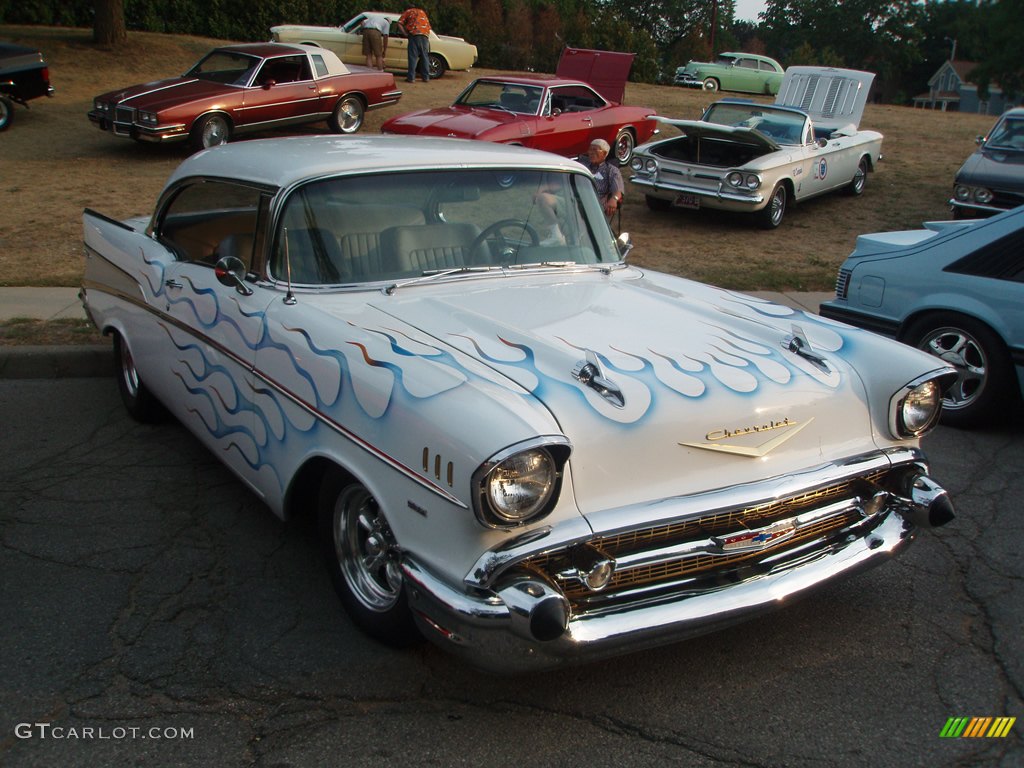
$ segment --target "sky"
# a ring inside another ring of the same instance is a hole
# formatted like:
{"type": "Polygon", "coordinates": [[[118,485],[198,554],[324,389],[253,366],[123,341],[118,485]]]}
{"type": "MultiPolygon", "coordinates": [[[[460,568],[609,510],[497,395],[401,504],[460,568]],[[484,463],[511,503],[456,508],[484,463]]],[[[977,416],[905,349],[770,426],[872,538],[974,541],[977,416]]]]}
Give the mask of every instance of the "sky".
{"type": "Polygon", "coordinates": [[[738,20],[747,20],[756,22],[758,13],[764,10],[765,4],[764,0],[735,0],[735,18],[738,20]]]}

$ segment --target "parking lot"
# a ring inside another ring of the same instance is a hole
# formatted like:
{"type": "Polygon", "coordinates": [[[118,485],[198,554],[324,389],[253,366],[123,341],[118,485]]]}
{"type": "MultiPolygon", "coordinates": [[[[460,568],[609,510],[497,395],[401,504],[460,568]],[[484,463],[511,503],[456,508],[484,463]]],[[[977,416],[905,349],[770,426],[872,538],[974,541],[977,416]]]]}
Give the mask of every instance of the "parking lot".
{"type": "Polygon", "coordinates": [[[1012,766],[1024,758],[1018,722],[1004,738],[939,738],[947,718],[1016,716],[1021,712],[1024,669],[1021,496],[1024,491],[1024,419],[1019,412],[1000,429],[971,433],[940,429],[926,441],[936,478],[952,491],[959,517],[945,528],[924,532],[904,557],[764,618],[685,643],[562,671],[508,678],[479,674],[428,644],[401,652],[381,647],[358,633],[342,611],[316,555],[312,527],[300,521],[281,523],[177,423],[140,427],[124,414],[112,379],[0,381],[0,537],[0,603],[5,621],[0,643],[1,763],[6,766],[53,765],[532,765],[1012,766]]]}

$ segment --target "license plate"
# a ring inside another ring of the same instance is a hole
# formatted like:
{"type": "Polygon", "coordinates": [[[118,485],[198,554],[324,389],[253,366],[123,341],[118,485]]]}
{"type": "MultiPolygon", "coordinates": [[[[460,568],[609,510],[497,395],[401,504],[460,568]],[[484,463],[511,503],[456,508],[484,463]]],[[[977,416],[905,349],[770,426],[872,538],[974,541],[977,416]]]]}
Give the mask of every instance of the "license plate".
{"type": "Polygon", "coordinates": [[[672,204],[676,207],[691,209],[700,209],[700,200],[697,195],[686,193],[679,193],[672,204]]]}

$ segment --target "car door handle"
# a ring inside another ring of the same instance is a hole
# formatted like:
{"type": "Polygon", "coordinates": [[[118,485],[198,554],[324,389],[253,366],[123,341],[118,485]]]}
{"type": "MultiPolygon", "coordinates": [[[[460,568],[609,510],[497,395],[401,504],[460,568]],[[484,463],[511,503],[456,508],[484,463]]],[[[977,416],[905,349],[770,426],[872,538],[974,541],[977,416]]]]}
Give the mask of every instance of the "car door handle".
{"type": "Polygon", "coordinates": [[[165,280],[165,286],[168,288],[180,289],[184,286],[182,284],[172,279],[165,280]]]}

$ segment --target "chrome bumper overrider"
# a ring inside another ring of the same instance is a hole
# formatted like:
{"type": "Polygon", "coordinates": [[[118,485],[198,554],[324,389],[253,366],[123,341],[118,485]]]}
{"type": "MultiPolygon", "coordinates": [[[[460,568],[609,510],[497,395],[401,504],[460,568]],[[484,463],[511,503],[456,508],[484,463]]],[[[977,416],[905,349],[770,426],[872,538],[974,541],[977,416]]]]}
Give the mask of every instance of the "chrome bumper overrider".
{"type": "MultiPolygon", "coordinates": [[[[501,673],[515,673],[592,660],[669,643],[710,632],[783,605],[812,590],[874,566],[896,555],[912,541],[919,526],[940,526],[954,517],[947,493],[929,478],[922,464],[904,474],[899,488],[848,503],[846,507],[861,514],[861,520],[838,531],[767,551],[757,562],[729,571],[726,576],[684,580],[670,589],[645,591],[641,588],[622,593],[618,598],[588,606],[585,601],[569,597],[553,581],[527,569],[504,570],[491,588],[463,585],[460,589],[440,580],[407,555],[402,563],[410,605],[424,634],[449,651],[482,668],[501,673]]],[[[636,565],[623,558],[622,567],[636,565]]]]}

